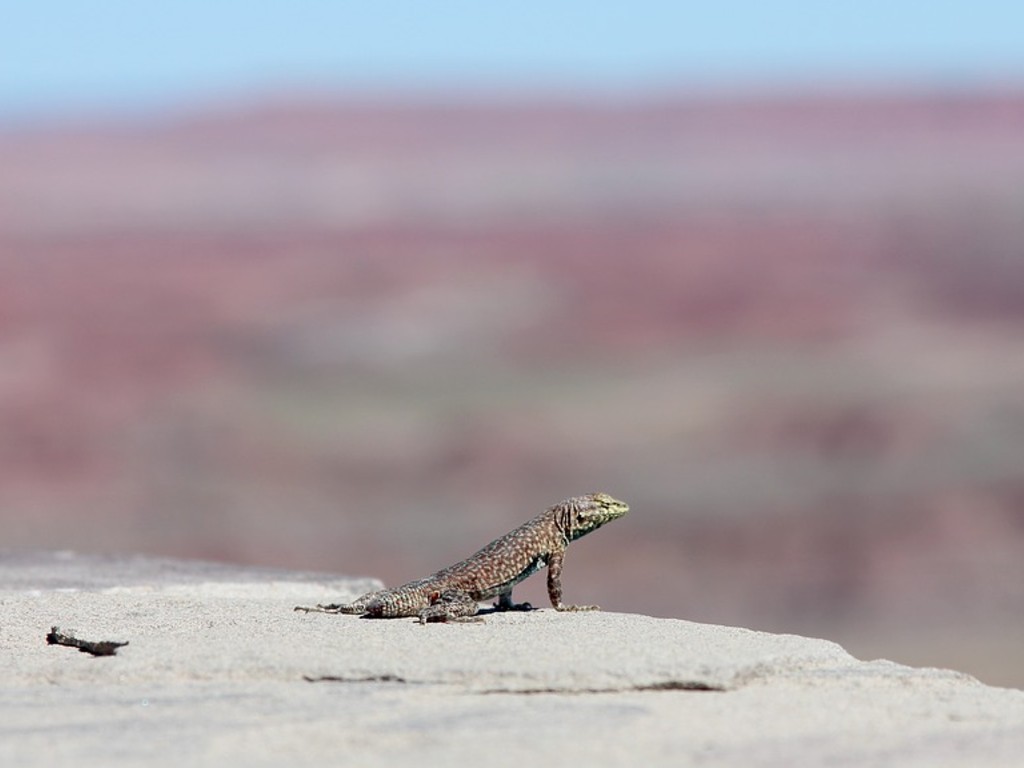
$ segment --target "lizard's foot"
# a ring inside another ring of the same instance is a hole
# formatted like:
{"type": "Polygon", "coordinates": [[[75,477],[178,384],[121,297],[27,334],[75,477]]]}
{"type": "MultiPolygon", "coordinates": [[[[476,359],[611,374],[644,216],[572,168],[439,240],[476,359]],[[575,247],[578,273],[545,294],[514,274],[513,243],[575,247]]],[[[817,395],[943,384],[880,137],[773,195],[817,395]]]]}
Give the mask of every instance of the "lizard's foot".
{"type": "Polygon", "coordinates": [[[500,594],[498,601],[492,605],[493,611],[533,611],[533,606],[528,602],[518,603],[514,603],[512,599],[510,591],[500,594]]]}
{"type": "Polygon", "coordinates": [[[556,605],[556,611],[563,612],[576,612],[597,611],[601,611],[600,606],[594,605],[556,605]]]}
{"type": "Polygon", "coordinates": [[[506,602],[508,603],[500,601],[493,603],[492,608],[496,611],[502,612],[505,611],[520,611],[524,612],[533,611],[534,609],[531,603],[527,602],[518,603],[506,602]]]}

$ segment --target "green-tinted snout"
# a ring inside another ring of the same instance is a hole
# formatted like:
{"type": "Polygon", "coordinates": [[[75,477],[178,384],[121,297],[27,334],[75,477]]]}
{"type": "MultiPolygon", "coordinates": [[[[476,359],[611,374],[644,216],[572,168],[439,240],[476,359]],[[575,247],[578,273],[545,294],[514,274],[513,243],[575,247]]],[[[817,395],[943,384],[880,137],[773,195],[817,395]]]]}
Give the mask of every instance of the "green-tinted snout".
{"type": "Polygon", "coordinates": [[[569,500],[569,504],[575,508],[575,519],[572,526],[572,537],[576,538],[626,514],[629,510],[629,505],[604,493],[594,493],[588,495],[569,500]]]}

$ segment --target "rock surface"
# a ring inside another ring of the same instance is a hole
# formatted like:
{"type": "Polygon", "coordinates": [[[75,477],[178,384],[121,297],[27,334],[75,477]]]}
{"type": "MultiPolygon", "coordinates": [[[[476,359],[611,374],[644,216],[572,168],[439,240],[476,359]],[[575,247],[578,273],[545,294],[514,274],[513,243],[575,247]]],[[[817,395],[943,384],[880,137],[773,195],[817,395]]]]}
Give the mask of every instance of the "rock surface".
{"type": "Polygon", "coordinates": [[[370,621],[348,616],[295,613],[293,605],[345,599],[377,586],[377,581],[136,557],[103,558],[63,553],[0,553],[0,647],[5,658],[0,700],[0,764],[5,765],[297,765],[450,765],[460,761],[519,766],[538,759],[604,765],[628,764],[782,766],[831,763],[848,765],[1017,766],[1024,764],[1024,691],[987,687],[960,673],[857,660],[831,641],[613,613],[559,614],[552,611],[487,615],[483,623],[421,626],[413,620],[370,621]],[[130,641],[113,656],[96,658],[70,648],[46,645],[45,636],[54,625],[83,639],[130,641]]]}

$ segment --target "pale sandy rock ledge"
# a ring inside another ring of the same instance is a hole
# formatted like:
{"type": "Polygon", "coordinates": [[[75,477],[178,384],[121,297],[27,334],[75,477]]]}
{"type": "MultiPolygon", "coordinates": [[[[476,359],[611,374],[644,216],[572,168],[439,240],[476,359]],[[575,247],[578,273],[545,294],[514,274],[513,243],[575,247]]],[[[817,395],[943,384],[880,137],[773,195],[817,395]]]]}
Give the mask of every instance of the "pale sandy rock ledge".
{"type": "Polygon", "coordinates": [[[521,766],[528,761],[586,761],[585,765],[797,765],[1024,766],[1024,691],[988,687],[956,672],[859,661],[829,641],[625,614],[558,614],[552,611],[488,615],[482,624],[421,626],[413,620],[362,620],[357,617],[294,613],[293,605],[348,598],[377,585],[371,580],[137,557],[102,558],[63,553],[0,553],[0,766],[218,765],[447,765],[465,763],[521,766]],[[86,639],[129,641],[115,656],[96,658],[43,640],[53,624],[86,639]]]}

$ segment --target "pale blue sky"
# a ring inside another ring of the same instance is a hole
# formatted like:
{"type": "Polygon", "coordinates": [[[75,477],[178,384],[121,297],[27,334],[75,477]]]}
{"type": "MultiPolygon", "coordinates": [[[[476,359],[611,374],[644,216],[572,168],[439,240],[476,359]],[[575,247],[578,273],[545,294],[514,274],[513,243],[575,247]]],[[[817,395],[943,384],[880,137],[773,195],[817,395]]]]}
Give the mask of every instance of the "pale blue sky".
{"type": "Polygon", "coordinates": [[[519,88],[648,89],[713,86],[718,83],[776,86],[802,82],[858,81],[966,85],[1024,81],[1024,3],[1019,0],[706,0],[696,3],[644,0],[609,2],[594,0],[447,1],[205,0],[176,0],[160,3],[135,0],[0,0],[0,115],[9,117],[42,111],[144,107],[257,93],[290,87],[410,89],[507,86],[519,88]]]}

